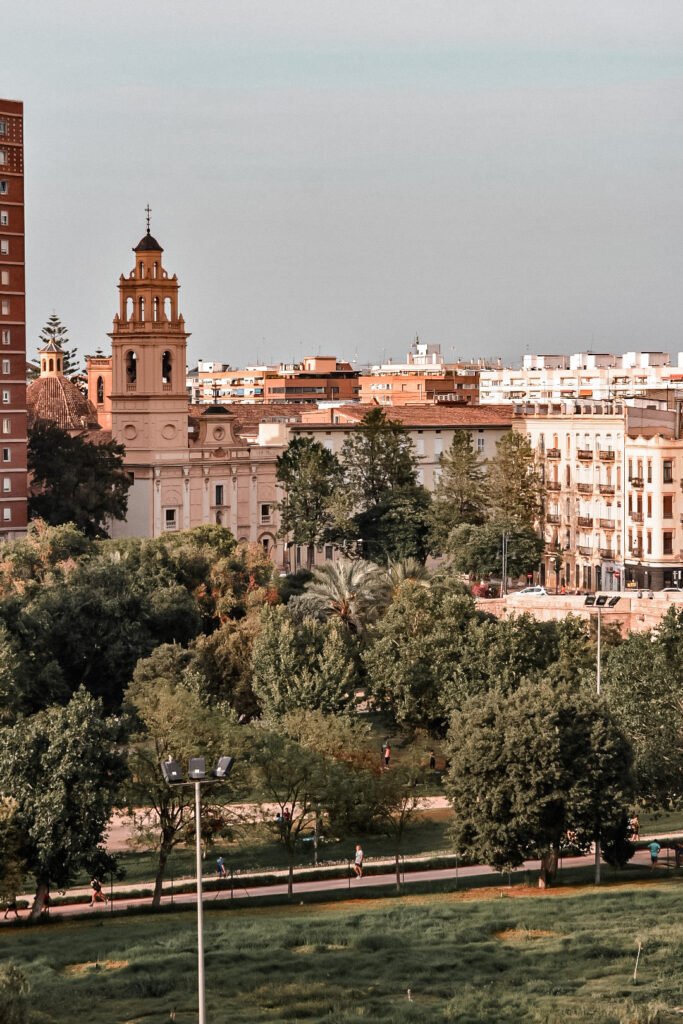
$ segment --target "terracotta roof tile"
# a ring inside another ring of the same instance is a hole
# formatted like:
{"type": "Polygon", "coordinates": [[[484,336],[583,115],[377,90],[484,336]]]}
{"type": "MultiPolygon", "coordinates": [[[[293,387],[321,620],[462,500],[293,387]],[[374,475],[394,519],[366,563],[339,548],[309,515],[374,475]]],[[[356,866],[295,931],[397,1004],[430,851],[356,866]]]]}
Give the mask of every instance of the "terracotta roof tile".
{"type": "Polygon", "coordinates": [[[98,427],[97,414],[93,405],[82,393],[76,385],[63,376],[40,377],[28,386],[26,396],[29,429],[39,420],[50,421],[66,431],[74,431],[98,427]]]}

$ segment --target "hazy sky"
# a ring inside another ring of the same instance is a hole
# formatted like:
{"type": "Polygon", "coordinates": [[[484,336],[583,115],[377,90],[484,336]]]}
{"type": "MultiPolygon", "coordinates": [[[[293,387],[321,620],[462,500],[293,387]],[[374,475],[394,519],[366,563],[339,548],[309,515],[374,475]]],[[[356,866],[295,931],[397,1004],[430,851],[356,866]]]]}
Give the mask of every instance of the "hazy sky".
{"type": "Polygon", "coordinates": [[[152,204],[152,231],[164,247],[166,265],[181,281],[181,307],[191,332],[190,357],[245,362],[287,360],[318,352],[366,361],[404,354],[416,332],[452,356],[499,355],[512,362],[529,352],[683,348],[683,2],[677,0],[118,0],[19,0],[2,8],[0,94],[25,101],[29,352],[46,317],[55,309],[82,352],[105,346],[117,304],[117,276],[132,267],[131,249],[144,232],[144,206],[152,204]]]}

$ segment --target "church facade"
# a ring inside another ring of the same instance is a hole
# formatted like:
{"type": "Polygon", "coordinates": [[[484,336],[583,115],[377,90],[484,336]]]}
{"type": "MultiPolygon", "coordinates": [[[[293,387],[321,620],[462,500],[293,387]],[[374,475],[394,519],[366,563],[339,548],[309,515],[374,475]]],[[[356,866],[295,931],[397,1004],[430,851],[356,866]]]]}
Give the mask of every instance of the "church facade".
{"type": "Polygon", "coordinates": [[[191,415],[186,392],[186,349],[188,334],[179,305],[179,281],[164,268],[162,247],[150,233],[148,222],[147,232],[134,249],[135,263],[130,272],[119,279],[119,308],[113,323],[111,361],[99,354],[88,359],[89,397],[107,427],[110,418],[112,437],[126,446],[125,464],[132,478],[126,521],[112,523],[111,536],[153,537],[203,524],[220,523],[229,529],[239,541],[259,543],[277,562],[282,560],[281,544],[278,540],[276,461],[283,448],[282,442],[252,443],[237,432],[234,414],[219,405],[203,407],[199,415],[191,415]]]}

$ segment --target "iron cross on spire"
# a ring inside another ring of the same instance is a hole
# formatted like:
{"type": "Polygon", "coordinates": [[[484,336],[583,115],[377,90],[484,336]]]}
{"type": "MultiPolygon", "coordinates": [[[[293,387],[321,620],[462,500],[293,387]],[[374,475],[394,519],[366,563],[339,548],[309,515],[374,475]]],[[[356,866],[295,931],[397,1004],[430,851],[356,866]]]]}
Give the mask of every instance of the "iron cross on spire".
{"type": "Polygon", "coordinates": [[[147,233],[150,233],[150,221],[151,209],[148,203],[145,209],[147,225],[147,233]]]}

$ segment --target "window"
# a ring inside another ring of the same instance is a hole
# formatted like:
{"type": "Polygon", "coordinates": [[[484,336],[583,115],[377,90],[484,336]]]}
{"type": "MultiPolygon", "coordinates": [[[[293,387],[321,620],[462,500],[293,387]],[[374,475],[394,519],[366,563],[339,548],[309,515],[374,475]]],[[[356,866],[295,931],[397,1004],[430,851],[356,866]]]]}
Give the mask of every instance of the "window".
{"type": "Polygon", "coordinates": [[[646,536],[647,554],[652,554],[652,535],[650,531],[648,531],[646,536]]]}
{"type": "Polygon", "coordinates": [[[2,449],[2,461],[8,464],[11,460],[11,449],[6,447],[2,449]]]}
{"type": "Polygon", "coordinates": [[[7,210],[0,210],[0,226],[8,226],[9,222],[9,215],[7,210]]]}
{"type": "Polygon", "coordinates": [[[96,398],[98,404],[103,404],[104,400],[104,384],[103,379],[101,376],[97,378],[96,391],[96,398]]]}
{"type": "Polygon", "coordinates": [[[663,519],[673,519],[673,495],[664,495],[663,498],[663,519]]]}
{"type": "Polygon", "coordinates": [[[163,511],[165,511],[165,523],[164,521],[165,530],[175,530],[177,525],[176,518],[176,508],[168,508],[163,511]]]}
{"type": "Polygon", "coordinates": [[[11,420],[8,418],[4,418],[2,422],[2,433],[7,434],[11,434],[11,420]]]}
{"type": "Polygon", "coordinates": [[[673,483],[673,460],[668,459],[663,461],[663,483],[673,483]]]}
{"type": "Polygon", "coordinates": [[[9,315],[10,311],[10,305],[9,300],[4,299],[0,304],[0,313],[3,315],[9,315]]]}
{"type": "Polygon", "coordinates": [[[7,493],[11,492],[11,477],[3,477],[3,493],[7,493]]]}
{"type": "Polygon", "coordinates": [[[673,533],[666,530],[663,534],[663,555],[673,555],[673,533]]]}
{"type": "Polygon", "coordinates": [[[6,195],[8,192],[8,182],[5,180],[0,180],[0,194],[6,195]]]}
{"type": "Polygon", "coordinates": [[[0,149],[0,166],[2,166],[6,164],[7,160],[7,153],[5,149],[1,148],[0,149]]]}
{"type": "Polygon", "coordinates": [[[264,537],[261,541],[262,546],[265,554],[268,554],[270,546],[270,540],[268,537],[264,537]]]}
{"type": "Polygon", "coordinates": [[[480,453],[484,451],[485,445],[485,437],[477,437],[477,452],[480,453]]]}
{"type": "Polygon", "coordinates": [[[5,507],[3,510],[3,522],[11,522],[12,517],[11,512],[11,508],[5,507]]]}
{"type": "Polygon", "coordinates": [[[9,389],[2,389],[2,404],[10,404],[10,393],[9,389]]]}
{"type": "Polygon", "coordinates": [[[651,518],[652,516],[652,496],[648,494],[647,499],[647,518],[651,518]]]}
{"type": "Polygon", "coordinates": [[[6,135],[7,133],[7,125],[5,120],[4,119],[0,119],[0,135],[6,135]]]}
{"type": "Polygon", "coordinates": [[[326,545],[324,551],[325,556],[325,560],[331,561],[333,557],[333,545],[326,545]]]}
{"type": "Polygon", "coordinates": [[[215,505],[220,506],[224,504],[224,484],[218,484],[215,488],[215,505]]]}
{"type": "Polygon", "coordinates": [[[651,483],[653,478],[652,473],[652,460],[647,460],[647,483],[651,483]]]}
{"type": "Polygon", "coordinates": [[[0,255],[9,255],[9,239],[0,239],[0,255]]]}
{"type": "Polygon", "coordinates": [[[9,271],[3,269],[0,273],[0,284],[4,286],[8,286],[10,282],[9,279],[9,271]]]}
{"type": "Polygon", "coordinates": [[[3,345],[9,345],[11,341],[11,331],[8,329],[3,329],[1,333],[1,339],[3,345]]]}
{"type": "Polygon", "coordinates": [[[261,523],[269,523],[271,518],[271,505],[268,503],[262,503],[260,512],[261,516],[261,523]]]}
{"type": "Polygon", "coordinates": [[[10,359],[2,359],[2,374],[10,374],[10,359]]]}

